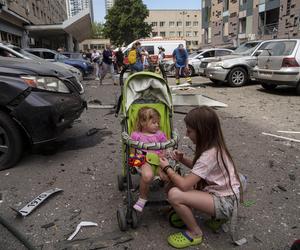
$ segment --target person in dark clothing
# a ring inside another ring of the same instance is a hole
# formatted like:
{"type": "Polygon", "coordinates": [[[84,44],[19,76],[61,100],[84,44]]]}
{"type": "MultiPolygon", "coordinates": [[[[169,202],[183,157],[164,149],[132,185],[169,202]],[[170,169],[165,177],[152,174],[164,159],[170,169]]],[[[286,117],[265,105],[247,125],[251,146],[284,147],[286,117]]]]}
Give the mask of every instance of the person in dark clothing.
{"type": "Polygon", "coordinates": [[[115,84],[114,79],[114,69],[112,59],[113,56],[110,44],[107,44],[105,49],[103,51],[103,58],[102,62],[101,71],[100,76],[101,74],[100,83],[101,85],[102,83],[102,82],[106,75],[108,71],[111,75],[113,81],[115,84]]]}
{"type": "Polygon", "coordinates": [[[123,62],[124,60],[124,55],[121,49],[120,47],[116,53],[116,61],[118,73],[121,72],[122,69],[124,64],[123,62]]]}

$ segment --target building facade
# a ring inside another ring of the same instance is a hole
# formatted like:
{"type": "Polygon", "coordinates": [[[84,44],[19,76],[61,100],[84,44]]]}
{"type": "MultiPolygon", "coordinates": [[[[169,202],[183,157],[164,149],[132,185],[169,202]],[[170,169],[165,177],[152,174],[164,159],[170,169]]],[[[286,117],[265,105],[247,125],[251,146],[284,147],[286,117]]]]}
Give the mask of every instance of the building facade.
{"type": "Polygon", "coordinates": [[[34,24],[38,25],[43,24],[49,25],[55,23],[61,23],[67,19],[66,6],[65,0],[40,1],[34,0],[19,0],[15,1],[7,0],[0,0],[0,42],[8,42],[20,46],[27,43],[28,41],[27,33],[24,27],[25,25],[34,24]]]}
{"type": "Polygon", "coordinates": [[[300,11],[300,0],[202,0],[202,44],[204,47],[209,46],[230,46],[234,47],[247,40],[280,38],[299,37],[300,35],[299,21],[300,11]]]}
{"type": "Polygon", "coordinates": [[[158,36],[168,38],[174,38],[185,39],[187,42],[187,48],[192,50],[199,49],[201,42],[201,10],[149,10],[149,17],[145,20],[148,24],[152,25],[152,31],[151,36],[154,37],[158,36]]]}
{"type": "Polygon", "coordinates": [[[115,1],[113,0],[105,0],[105,6],[106,14],[107,14],[109,9],[113,7],[115,1]]]}
{"type": "Polygon", "coordinates": [[[91,0],[66,0],[66,4],[68,17],[69,18],[76,15],[77,14],[85,9],[90,9],[91,17],[92,20],[94,20],[93,15],[93,1],[91,0]]]}
{"type": "Polygon", "coordinates": [[[82,41],[79,45],[79,49],[82,51],[93,50],[91,49],[103,50],[107,44],[110,44],[110,39],[89,39],[82,41]]]}

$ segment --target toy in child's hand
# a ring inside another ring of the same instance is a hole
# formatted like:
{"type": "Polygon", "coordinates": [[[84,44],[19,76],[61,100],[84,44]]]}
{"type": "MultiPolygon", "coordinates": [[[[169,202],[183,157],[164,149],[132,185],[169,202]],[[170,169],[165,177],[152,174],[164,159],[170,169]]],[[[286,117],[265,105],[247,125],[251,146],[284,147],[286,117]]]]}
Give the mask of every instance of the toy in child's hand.
{"type": "Polygon", "coordinates": [[[128,160],[129,166],[134,167],[140,167],[144,164],[146,160],[144,155],[140,154],[135,154],[137,155],[131,154],[130,155],[128,160]]]}

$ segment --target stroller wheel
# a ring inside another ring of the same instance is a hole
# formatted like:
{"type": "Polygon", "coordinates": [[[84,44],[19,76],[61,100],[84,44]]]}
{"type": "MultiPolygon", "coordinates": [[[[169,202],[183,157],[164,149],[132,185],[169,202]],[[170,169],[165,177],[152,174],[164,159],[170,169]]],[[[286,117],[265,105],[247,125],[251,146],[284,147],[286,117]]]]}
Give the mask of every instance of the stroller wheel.
{"type": "Polygon", "coordinates": [[[120,208],[117,211],[117,218],[119,227],[121,231],[126,231],[128,230],[128,226],[126,218],[126,214],[124,210],[120,208]]]}
{"type": "Polygon", "coordinates": [[[119,191],[124,191],[125,187],[124,186],[124,177],[122,175],[118,175],[117,177],[118,183],[118,187],[119,191]]]}
{"type": "Polygon", "coordinates": [[[185,225],[181,218],[179,216],[175,211],[175,210],[172,209],[169,213],[168,216],[168,218],[170,225],[176,228],[181,228],[185,227],[185,225]]]}
{"type": "Polygon", "coordinates": [[[134,230],[135,229],[138,227],[138,221],[139,223],[137,213],[133,208],[132,213],[132,221],[131,226],[134,230]]]}

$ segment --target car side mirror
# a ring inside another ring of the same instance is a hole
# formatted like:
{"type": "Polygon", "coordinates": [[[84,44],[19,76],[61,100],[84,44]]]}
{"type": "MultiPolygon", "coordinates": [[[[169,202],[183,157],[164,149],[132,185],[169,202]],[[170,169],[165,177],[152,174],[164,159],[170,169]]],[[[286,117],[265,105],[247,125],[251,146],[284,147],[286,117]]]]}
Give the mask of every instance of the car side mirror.
{"type": "Polygon", "coordinates": [[[202,55],[198,56],[197,59],[199,59],[199,60],[205,57],[202,55]]]}

